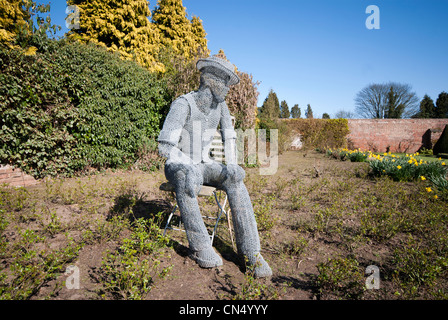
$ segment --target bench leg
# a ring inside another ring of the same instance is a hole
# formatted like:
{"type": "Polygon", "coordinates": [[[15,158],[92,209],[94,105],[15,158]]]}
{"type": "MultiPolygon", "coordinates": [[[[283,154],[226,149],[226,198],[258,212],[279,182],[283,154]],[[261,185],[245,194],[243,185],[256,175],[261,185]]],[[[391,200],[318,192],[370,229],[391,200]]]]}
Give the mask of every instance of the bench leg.
{"type": "Polygon", "coordinates": [[[219,211],[218,217],[215,225],[211,240],[213,245],[214,236],[215,236],[218,225],[219,222],[222,215],[222,213],[224,213],[227,219],[228,226],[231,239],[233,248],[235,248],[235,247],[232,230],[230,222],[229,215],[224,208],[226,208],[225,207],[227,203],[227,196],[226,196],[222,205],[221,204],[217,196],[217,192],[215,191],[212,193],[214,194],[215,200],[220,210],[219,211]]]}

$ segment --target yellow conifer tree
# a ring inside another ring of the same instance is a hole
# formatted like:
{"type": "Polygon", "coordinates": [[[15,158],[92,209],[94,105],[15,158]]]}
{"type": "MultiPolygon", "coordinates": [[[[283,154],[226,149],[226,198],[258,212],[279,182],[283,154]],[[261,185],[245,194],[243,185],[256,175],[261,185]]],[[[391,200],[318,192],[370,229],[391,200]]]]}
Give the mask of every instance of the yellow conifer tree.
{"type": "Polygon", "coordinates": [[[193,16],[191,20],[192,32],[194,36],[195,43],[196,43],[200,51],[201,51],[207,55],[211,54],[207,47],[207,42],[206,35],[207,35],[204,29],[202,21],[199,17],[195,16],[193,16]]]}
{"type": "Polygon", "coordinates": [[[5,45],[11,49],[20,50],[26,55],[34,55],[38,51],[36,47],[29,44],[30,36],[34,34],[45,35],[49,29],[57,30],[58,26],[52,26],[50,17],[43,18],[41,15],[47,12],[51,9],[49,4],[40,4],[33,0],[0,0],[0,44],[5,45]]]}
{"type": "Polygon", "coordinates": [[[0,43],[4,44],[11,48],[13,47],[12,42],[15,35],[16,35],[20,28],[26,28],[25,13],[22,9],[22,0],[0,0],[0,43]]]}
{"type": "Polygon", "coordinates": [[[149,18],[151,14],[148,0],[68,0],[68,5],[75,5],[79,8],[80,16],[80,28],[71,30],[68,34],[69,37],[80,40],[86,43],[91,42],[96,43],[105,47],[110,51],[119,52],[124,59],[133,60],[137,62],[151,71],[164,72],[164,65],[157,61],[157,56],[160,43],[159,34],[157,30],[150,22],[149,18]]]}
{"type": "Polygon", "coordinates": [[[159,0],[157,6],[153,12],[152,19],[154,26],[160,31],[162,44],[166,47],[171,47],[177,55],[181,55],[189,59],[193,58],[199,54],[209,54],[207,46],[206,34],[201,21],[198,17],[193,17],[191,21],[187,18],[186,9],[183,5],[181,0],[159,0]]]}

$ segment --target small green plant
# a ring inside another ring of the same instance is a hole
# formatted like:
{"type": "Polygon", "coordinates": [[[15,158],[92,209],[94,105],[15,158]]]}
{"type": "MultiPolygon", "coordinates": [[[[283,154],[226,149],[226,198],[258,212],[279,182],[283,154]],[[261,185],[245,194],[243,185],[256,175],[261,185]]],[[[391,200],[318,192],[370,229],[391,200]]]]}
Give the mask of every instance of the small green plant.
{"type": "Polygon", "coordinates": [[[388,240],[395,236],[400,229],[402,221],[401,222],[402,217],[397,211],[387,208],[381,207],[383,208],[376,208],[376,210],[367,210],[363,212],[360,216],[360,233],[365,236],[370,237],[378,241],[383,241],[388,240]]]}
{"type": "Polygon", "coordinates": [[[101,274],[99,278],[100,281],[103,285],[105,292],[107,292],[118,298],[129,300],[141,300],[146,293],[151,289],[153,282],[153,277],[152,268],[154,267],[149,260],[134,257],[133,252],[119,253],[109,253],[103,261],[100,271],[101,274]]]}
{"type": "Polygon", "coordinates": [[[78,243],[70,239],[66,245],[56,250],[50,250],[45,244],[46,238],[38,235],[34,230],[27,229],[25,230],[18,230],[19,237],[13,242],[8,243],[5,254],[8,258],[4,269],[0,271],[0,299],[15,300],[29,299],[33,295],[50,280],[53,279],[64,270],[64,267],[78,256],[79,250],[83,247],[83,243],[78,243]]]}
{"type": "Polygon", "coordinates": [[[349,257],[350,258],[330,258],[327,262],[318,264],[317,266],[319,274],[316,278],[316,285],[321,296],[329,294],[344,298],[353,299],[361,299],[365,291],[365,282],[364,273],[357,260],[349,257]]]}
{"type": "Polygon", "coordinates": [[[131,226],[132,233],[129,237],[125,238],[121,241],[121,245],[116,252],[109,252],[103,260],[102,265],[97,276],[98,280],[103,286],[103,291],[119,299],[134,300],[141,300],[151,289],[157,277],[163,278],[167,276],[172,267],[161,268],[159,259],[161,255],[160,250],[167,246],[169,242],[167,238],[162,235],[157,223],[162,214],[160,213],[148,221],[142,218],[134,220],[131,226]]]}
{"type": "Polygon", "coordinates": [[[342,226],[341,215],[341,211],[335,206],[329,207],[331,208],[326,208],[318,209],[314,216],[314,222],[312,231],[320,232],[324,232],[329,234],[333,232],[340,232],[342,226]]]}
{"type": "Polygon", "coordinates": [[[104,242],[117,240],[122,232],[129,227],[129,221],[127,218],[120,216],[114,216],[107,220],[96,220],[92,222],[92,229],[88,229],[84,231],[83,236],[84,241],[91,243],[97,242],[101,243],[104,242]]]}
{"type": "Polygon", "coordinates": [[[28,206],[29,200],[29,192],[25,188],[21,187],[16,188],[12,189],[7,187],[0,187],[0,198],[1,204],[0,202],[1,207],[2,207],[8,211],[13,212],[18,212],[28,206]]]}
{"type": "Polygon", "coordinates": [[[342,161],[350,160],[352,162],[364,162],[368,160],[369,154],[368,152],[364,152],[359,149],[355,150],[349,150],[345,148],[344,149],[340,149],[336,150],[329,149],[326,151],[326,155],[333,158],[338,159],[342,161]]]}
{"type": "Polygon", "coordinates": [[[306,201],[305,196],[292,192],[290,196],[291,206],[291,210],[300,210],[306,203],[306,201]]]}
{"type": "Polygon", "coordinates": [[[393,264],[395,267],[393,274],[393,280],[400,289],[395,293],[408,299],[418,297],[425,292],[437,292],[437,285],[445,276],[448,269],[448,258],[446,255],[442,256],[436,253],[434,249],[424,246],[414,237],[410,236],[406,242],[400,247],[396,249],[393,254],[393,264]],[[421,291],[423,287],[425,290],[421,291]]]}
{"type": "Polygon", "coordinates": [[[297,236],[290,242],[284,245],[284,251],[288,254],[298,257],[302,255],[308,247],[309,243],[308,239],[302,236],[297,236]]]}
{"type": "Polygon", "coordinates": [[[46,207],[42,209],[44,210],[43,215],[47,215],[47,217],[42,217],[42,220],[48,220],[48,222],[46,222],[42,221],[41,224],[43,231],[48,233],[51,237],[53,237],[57,234],[62,231],[63,227],[61,222],[55,210],[51,210],[47,207],[46,207]]]}
{"type": "Polygon", "coordinates": [[[421,155],[433,155],[433,150],[431,149],[422,148],[419,152],[421,155]]]}
{"type": "Polygon", "coordinates": [[[262,279],[257,279],[254,274],[256,265],[248,265],[248,260],[245,256],[246,270],[243,282],[241,286],[241,292],[236,294],[232,298],[232,300],[277,300],[279,297],[279,292],[273,287],[265,284],[262,279]]]}
{"type": "Polygon", "coordinates": [[[275,225],[278,219],[274,214],[274,210],[276,203],[277,198],[273,195],[267,196],[258,200],[254,202],[254,212],[258,227],[260,231],[268,231],[272,229],[275,225]]]}

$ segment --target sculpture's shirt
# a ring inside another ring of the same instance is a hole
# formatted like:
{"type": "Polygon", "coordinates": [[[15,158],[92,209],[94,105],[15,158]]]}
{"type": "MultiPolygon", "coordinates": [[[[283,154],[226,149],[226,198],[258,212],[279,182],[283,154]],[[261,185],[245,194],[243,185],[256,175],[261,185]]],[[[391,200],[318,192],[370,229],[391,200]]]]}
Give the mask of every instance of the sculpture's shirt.
{"type": "Polygon", "coordinates": [[[216,108],[210,108],[205,112],[199,109],[191,92],[175,100],[172,104],[162,129],[158,138],[160,153],[171,161],[193,164],[212,161],[209,156],[211,145],[219,124],[221,129],[221,133],[224,143],[231,139],[235,142],[236,136],[228,108],[225,102],[218,104],[216,108]]]}

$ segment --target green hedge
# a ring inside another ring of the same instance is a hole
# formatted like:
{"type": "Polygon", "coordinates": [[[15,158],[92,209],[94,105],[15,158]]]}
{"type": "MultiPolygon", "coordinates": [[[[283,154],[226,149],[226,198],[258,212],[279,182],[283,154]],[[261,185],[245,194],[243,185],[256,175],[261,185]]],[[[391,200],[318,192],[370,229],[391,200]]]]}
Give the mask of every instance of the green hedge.
{"type": "Polygon", "coordinates": [[[318,148],[324,150],[331,148],[341,148],[346,147],[347,142],[346,138],[349,133],[348,120],[346,119],[289,119],[281,121],[288,126],[290,136],[300,134],[302,137],[302,142],[305,148],[318,148]]]}
{"type": "Polygon", "coordinates": [[[165,84],[136,63],[122,60],[117,56],[95,46],[61,40],[51,42],[43,52],[39,52],[34,56],[25,56],[21,53],[0,47],[0,163],[18,166],[28,173],[38,178],[49,175],[69,175],[89,167],[99,168],[118,167],[134,162],[142,150],[148,150],[148,146],[154,146],[154,140],[158,134],[163,112],[170,100],[166,93],[165,84]]]}

